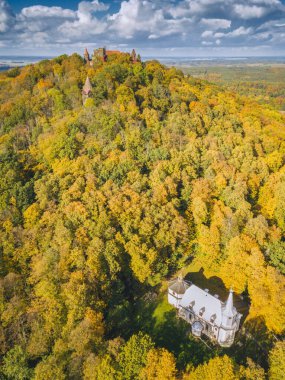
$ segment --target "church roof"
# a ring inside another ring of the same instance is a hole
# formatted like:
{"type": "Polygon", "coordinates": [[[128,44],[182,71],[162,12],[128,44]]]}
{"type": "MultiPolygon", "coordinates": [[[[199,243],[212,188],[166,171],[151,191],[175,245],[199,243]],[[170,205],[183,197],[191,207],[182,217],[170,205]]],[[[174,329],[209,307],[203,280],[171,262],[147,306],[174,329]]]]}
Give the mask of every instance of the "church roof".
{"type": "Polygon", "coordinates": [[[83,87],[83,93],[87,95],[91,92],[92,92],[92,86],[89,78],[87,75],[86,81],[83,87]]]}
{"type": "Polygon", "coordinates": [[[169,285],[169,289],[171,290],[177,294],[183,295],[189,287],[190,285],[191,284],[184,280],[183,279],[180,275],[177,279],[170,281],[169,285]]]}
{"type": "Polygon", "coordinates": [[[224,307],[224,303],[219,299],[212,295],[208,292],[192,284],[186,291],[180,303],[181,306],[193,310],[194,314],[198,315],[204,320],[210,323],[214,323],[215,325],[220,326],[222,322],[222,312],[224,307]]]}

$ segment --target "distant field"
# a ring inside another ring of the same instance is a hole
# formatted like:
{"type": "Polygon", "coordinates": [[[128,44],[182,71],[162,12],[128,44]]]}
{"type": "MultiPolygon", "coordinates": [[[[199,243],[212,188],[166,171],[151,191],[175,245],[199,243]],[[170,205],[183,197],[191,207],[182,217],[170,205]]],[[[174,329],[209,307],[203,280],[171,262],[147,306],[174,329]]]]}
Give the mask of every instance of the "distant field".
{"type": "Polygon", "coordinates": [[[279,63],[274,63],[270,64],[262,64],[226,65],[220,65],[214,66],[205,64],[202,66],[181,66],[180,68],[187,74],[215,83],[220,84],[235,92],[255,99],[260,103],[269,105],[276,109],[285,111],[285,64],[279,63]]]}

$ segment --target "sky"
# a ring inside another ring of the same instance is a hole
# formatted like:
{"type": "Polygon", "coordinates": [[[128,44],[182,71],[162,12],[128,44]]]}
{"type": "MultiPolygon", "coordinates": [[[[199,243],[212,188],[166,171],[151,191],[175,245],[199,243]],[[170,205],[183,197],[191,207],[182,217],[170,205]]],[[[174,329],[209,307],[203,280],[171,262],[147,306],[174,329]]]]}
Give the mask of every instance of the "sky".
{"type": "Polygon", "coordinates": [[[166,57],[265,56],[285,56],[285,0],[123,0],[83,0],[0,0],[0,55],[35,55],[54,56],[59,54],[76,52],[81,53],[86,46],[91,51],[97,47],[105,46],[110,49],[129,51],[134,48],[143,56],[166,57]]]}

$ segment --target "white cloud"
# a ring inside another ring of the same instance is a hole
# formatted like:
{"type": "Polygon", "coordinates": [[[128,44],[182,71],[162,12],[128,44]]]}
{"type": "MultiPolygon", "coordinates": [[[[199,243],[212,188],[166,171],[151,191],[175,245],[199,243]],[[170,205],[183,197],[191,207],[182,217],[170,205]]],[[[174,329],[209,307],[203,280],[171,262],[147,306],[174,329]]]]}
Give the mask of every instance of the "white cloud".
{"type": "Polygon", "coordinates": [[[269,32],[264,32],[262,33],[258,33],[255,35],[253,37],[258,40],[265,40],[271,37],[273,35],[269,32]]]}
{"type": "Polygon", "coordinates": [[[29,18],[40,18],[44,17],[61,18],[75,18],[77,14],[73,11],[68,9],[62,9],[64,8],[54,6],[50,7],[39,5],[23,8],[21,12],[20,17],[29,18]]]}
{"type": "Polygon", "coordinates": [[[92,18],[92,14],[95,12],[101,11],[105,11],[109,9],[109,5],[103,4],[96,0],[95,0],[91,2],[85,1],[79,2],[77,14],[80,21],[83,22],[90,22],[92,18]]]}
{"type": "Polygon", "coordinates": [[[207,31],[204,31],[201,35],[202,38],[209,38],[213,37],[213,31],[205,30],[207,31]]]}
{"type": "Polygon", "coordinates": [[[131,39],[136,32],[144,32],[142,31],[150,32],[150,36],[151,35],[155,36],[159,34],[156,26],[164,20],[162,9],[156,9],[155,5],[152,1],[131,0],[127,1],[123,1],[120,8],[119,12],[109,17],[109,21],[111,21],[111,29],[117,31],[120,36],[124,36],[131,39]]]}
{"type": "Polygon", "coordinates": [[[238,4],[234,5],[234,10],[237,15],[241,18],[245,20],[247,20],[255,18],[260,18],[267,14],[269,11],[269,9],[265,7],[257,6],[250,6],[241,4],[238,4]]]}
{"type": "Polygon", "coordinates": [[[285,7],[279,0],[132,0],[114,0],[119,2],[119,10],[115,12],[108,11],[111,0],[85,0],[78,3],[77,10],[65,9],[59,6],[53,6],[35,5],[23,8],[15,17],[11,11],[6,0],[0,0],[0,29],[2,45],[8,41],[12,41],[13,48],[20,46],[30,47],[41,46],[43,51],[45,47],[56,46],[62,51],[70,51],[73,47],[105,45],[132,47],[150,47],[154,49],[167,48],[175,45],[178,49],[184,47],[196,49],[205,46],[212,46],[218,49],[220,44],[228,46],[255,45],[264,41],[272,43],[279,47],[282,43],[282,33],[284,33],[285,7]]]}
{"type": "Polygon", "coordinates": [[[172,13],[172,8],[167,7],[163,8],[160,3],[154,3],[153,1],[145,0],[130,0],[128,1],[122,1],[119,12],[109,16],[108,20],[110,23],[110,30],[114,30],[123,38],[133,38],[136,34],[140,35],[144,33],[148,33],[148,39],[152,40],[176,34],[182,34],[189,30],[189,26],[191,26],[192,20],[191,18],[183,17],[178,18],[178,13],[173,19],[165,16],[172,13]]]}
{"type": "Polygon", "coordinates": [[[31,44],[36,43],[35,40],[36,38],[38,42],[41,38],[43,44],[51,39],[55,43],[59,36],[54,37],[58,27],[68,20],[75,20],[77,16],[75,11],[54,6],[50,7],[39,5],[23,8],[16,18],[17,21],[15,26],[15,30],[19,36],[18,37],[20,41],[26,39],[27,44],[31,44]],[[43,35],[45,37],[43,40],[43,35]]]}
{"type": "Polygon", "coordinates": [[[221,29],[225,29],[230,28],[231,24],[231,20],[225,19],[210,19],[202,18],[200,22],[201,24],[206,26],[212,29],[213,30],[221,29]]]}
{"type": "Polygon", "coordinates": [[[202,45],[207,46],[209,46],[213,45],[213,42],[207,41],[202,41],[202,45]]]}
{"type": "Polygon", "coordinates": [[[5,0],[0,0],[0,33],[3,33],[7,31],[12,25],[14,21],[14,16],[11,9],[5,0]]]}
{"type": "Polygon", "coordinates": [[[89,39],[94,36],[101,35],[106,32],[107,28],[107,23],[99,20],[93,17],[87,20],[85,18],[83,22],[81,18],[72,22],[68,21],[64,22],[63,24],[58,27],[58,33],[65,36],[71,41],[77,42],[83,39],[89,39]]]}
{"type": "Polygon", "coordinates": [[[250,28],[245,28],[242,26],[230,32],[226,33],[220,33],[218,32],[214,34],[214,37],[219,38],[225,37],[230,38],[234,38],[242,36],[246,36],[252,33],[253,32],[253,28],[249,27],[250,28]]]}
{"type": "Polygon", "coordinates": [[[101,34],[106,30],[107,24],[94,17],[94,13],[107,10],[109,6],[98,1],[96,0],[91,2],[85,1],[79,2],[77,11],[54,6],[50,7],[39,5],[23,8],[17,18],[18,22],[16,29],[18,31],[22,31],[22,37],[27,39],[30,43],[36,38],[41,39],[42,37],[55,43],[62,40],[62,34],[65,38],[65,41],[69,40],[69,43],[76,42],[83,38],[101,34]],[[41,32],[45,33],[49,31],[49,35],[41,34],[41,32]],[[27,32],[31,34],[30,38],[27,38],[27,32]],[[40,33],[36,36],[32,35],[35,33],[40,33]]]}
{"type": "Polygon", "coordinates": [[[229,0],[185,0],[185,3],[189,3],[189,6],[192,14],[206,13],[205,12],[206,10],[212,7],[214,7],[218,6],[222,4],[226,4],[229,0]]]}
{"type": "Polygon", "coordinates": [[[253,4],[265,5],[274,6],[279,5],[277,6],[281,5],[281,2],[278,0],[250,0],[249,2],[253,4]]]}

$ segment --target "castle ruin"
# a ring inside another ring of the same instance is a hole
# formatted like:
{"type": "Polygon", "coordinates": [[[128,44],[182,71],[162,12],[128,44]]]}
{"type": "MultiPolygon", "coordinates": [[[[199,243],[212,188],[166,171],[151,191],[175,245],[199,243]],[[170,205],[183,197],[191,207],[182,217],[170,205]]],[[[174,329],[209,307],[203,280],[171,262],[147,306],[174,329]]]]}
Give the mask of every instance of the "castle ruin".
{"type": "Polygon", "coordinates": [[[116,50],[108,50],[107,51],[105,47],[99,47],[101,48],[94,49],[92,56],[91,57],[86,47],[83,56],[84,56],[84,60],[87,65],[92,67],[95,64],[99,62],[107,62],[109,58],[115,55],[127,54],[130,58],[130,61],[133,63],[141,62],[141,58],[139,54],[137,56],[135,49],[133,49],[131,53],[124,53],[120,51],[116,50]]]}

